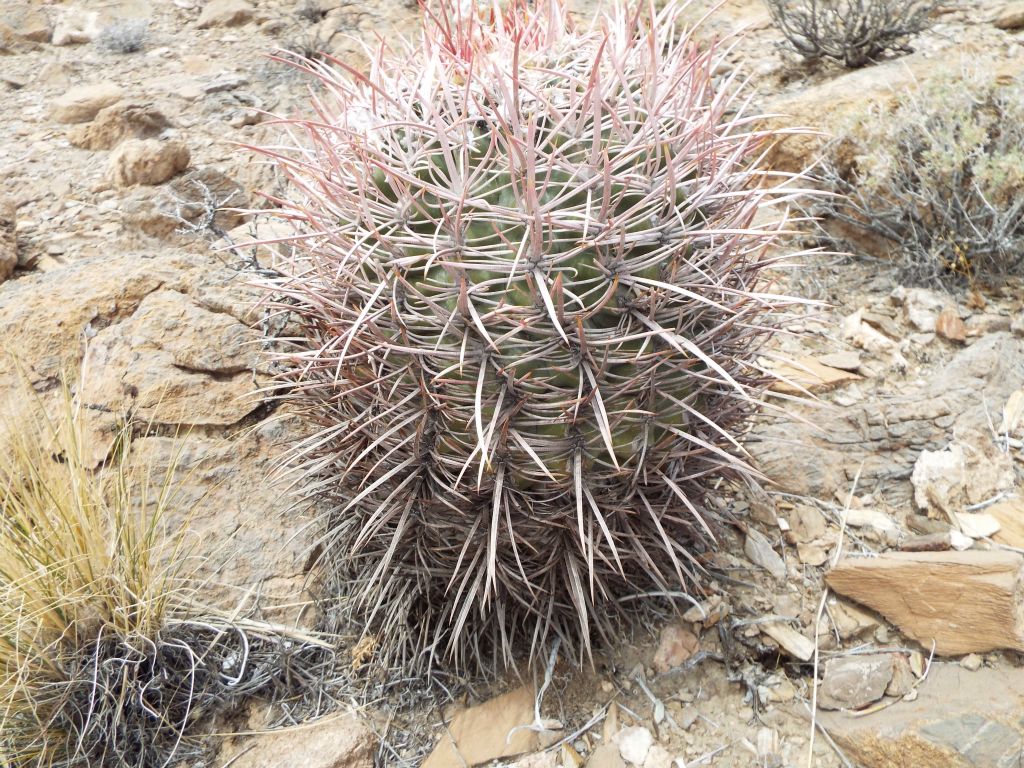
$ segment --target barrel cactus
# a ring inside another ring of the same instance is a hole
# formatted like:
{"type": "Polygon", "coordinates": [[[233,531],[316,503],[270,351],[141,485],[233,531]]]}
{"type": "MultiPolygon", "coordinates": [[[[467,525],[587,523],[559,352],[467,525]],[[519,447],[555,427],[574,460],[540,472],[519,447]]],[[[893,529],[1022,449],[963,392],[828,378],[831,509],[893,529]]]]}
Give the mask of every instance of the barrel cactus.
{"type": "Polygon", "coordinates": [[[763,271],[782,257],[766,254],[782,224],[764,213],[778,198],[778,184],[757,165],[768,135],[753,129],[731,77],[713,78],[720,57],[679,30],[677,6],[659,12],[619,8],[588,29],[577,29],[558,1],[481,10],[445,0],[425,7],[422,38],[380,47],[365,73],[336,60],[301,63],[317,80],[313,118],[289,120],[291,143],[262,149],[291,180],[278,212],[296,223],[293,253],[267,290],[300,322],[283,360],[282,391],[319,429],[291,455],[305,491],[322,513],[317,562],[328,622],[358,627],[374,640],[381,660],[420,670],[442,665],[464,670],[501,668],[523,653],[542,658],[554,643],[577,661],[637,614],[637,598],[679,600],[699,590],[702,559],[723,520],[704,500],[710,483],[752,477],[737,436],[756,406],[765,375],[757,360],[789,299],[766,291],[763,271]]]}

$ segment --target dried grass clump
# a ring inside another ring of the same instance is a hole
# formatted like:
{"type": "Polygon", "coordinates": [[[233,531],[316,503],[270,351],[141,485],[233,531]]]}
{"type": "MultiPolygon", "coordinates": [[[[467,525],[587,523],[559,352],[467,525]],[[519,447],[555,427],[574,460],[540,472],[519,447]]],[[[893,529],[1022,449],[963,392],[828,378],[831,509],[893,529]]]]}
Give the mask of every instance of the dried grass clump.
{"type": "Polygon", "coordinates": [[[199,755],[204,725],[251,695],[284,696],[284,677],[322,663],[327,651],[317,644],[261,622],[232,622],[226,616],[198,608],[188,568],[183,533],[165,530],[165,513],[176,504],[174,469],[157,479],[130,457],[131,427],[121,430],[110,466],[97,474],[89,469],[88,444],[77,406],[66,389],[59,414],[49,419],[40,403],[3,423],[6,440],[0,451],[0,763],[7,768],[154,768],[199,755]]]}
{"type": "Polygon", "coordinates": [[[787,257],[767,253],[783,224],[769,212],[782,181],[762,171],[758,163],[770,135],[757,131],[734,79],[715,84],[716,50],[702,50],[677,24],[680,9],[617,8],[592,30],[577,30],[557,1],[472,11],[453,1],[429,5],[423,39],[380,48],[367,75],[339,62],[304,62],[319,86],[313,119],[287,122],[293,138],[285,147],[265,148],[293,184],[278,213],[297,224],[296,253],[269,289],[301,323],[285,362],[284,392],[321,430],[296,451],[293,466],[307,495],[324,510],[319,566],[328,619],[375,637],[377,661],[420,671],[443,665],[475,672],[508,666],[521,650],[540,660],[555,643],[577,662],[638,618],[643,600],[686,601],[702,579],[700,553],[715,542],[721,514],[704,500],[711,483],[753,477],[738,439],[767,375],[756,363],[781,311],[796,301],[767,291],[766,270],[787,257]]]}
{"type": "Polygon", "coordinates": [[[766,0],[772,18],[792,48],[806,60],[833,59],[851,68],[865,66],[887,52],[909,52],[908,39],[932,26],[931,15],[939,4],[938,0],[766,0]]]}
{"type": "Polygon", "coordinates": [[[843,195],[828,206],[826,224],[832,223],[831,231],[845,230],[848,239],[895,260],[905,280],[921,283],[999,282],[1010,276],[1024,274],[1024,86],[1018,83],[1001,85],[982,73],[972,74],[946,73],[916,91],[904,95],[894,109],[880,109],[850,125],[826,148],[822,175],[831,189],[843,195]]]}

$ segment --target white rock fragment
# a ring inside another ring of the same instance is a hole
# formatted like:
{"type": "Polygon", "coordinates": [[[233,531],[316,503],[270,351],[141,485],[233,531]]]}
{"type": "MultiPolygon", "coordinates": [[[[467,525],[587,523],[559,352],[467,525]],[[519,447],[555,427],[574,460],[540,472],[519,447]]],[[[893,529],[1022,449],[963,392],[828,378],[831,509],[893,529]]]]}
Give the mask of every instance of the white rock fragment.
{"type": "Polygon", "coordinates": [[[651,732],[646,728],[639,726],[634,726],[621,730],[615,737],[615,742],[618,746],[621,758],[629,764],[642,767],[654,742],[651,732]]]}
{"type": "Polygon", "coordinates": [[[963,508],[965,499],[966,479],[966,461],[963,449],[959,444],[954,443],[939,451],[922,451],[915,464],[911,479],[914,489],[914,499],[918,507],[925,510],[934,510],[944,513],[951,521],[954,513],[963,508]]]}

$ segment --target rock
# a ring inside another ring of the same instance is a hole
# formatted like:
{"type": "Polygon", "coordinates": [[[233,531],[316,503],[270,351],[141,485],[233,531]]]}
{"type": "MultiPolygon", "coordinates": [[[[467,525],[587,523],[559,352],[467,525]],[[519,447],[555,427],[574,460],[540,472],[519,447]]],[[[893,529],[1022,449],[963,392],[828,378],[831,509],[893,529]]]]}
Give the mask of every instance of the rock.
{"type": "Polygon", "coordinates": [[[928,333],[935,331],[938,318],[945,305],[944,299],[934,291],[922,288],[908,288],[898,287],[891,295],[891,300],[902,305],[904,319],[919,332],[928,333]]]}
{"type": "Polygon", "coordinates": [[[966,503],[966,461],[963,448],[954,442],[941,451],[923,451],[915,464],[911,479],[914,489],[914,500],[918,507],[924,510],[935,510],[943,513],[952,521],[957,510],[962,508],[966,503]]]}
{"type": "Polygon", "coordinates": [[[10,35],[18,40],[40,43],[46,43],[50,41],[52,34],[52,26],[46,14],[34,4],[19,2],[6,2],[0,8],[0,26],[10,31],[10,35]]]}
{"type": "Polygon", "coordinates": [[[885,690],[885,695],[896,697],[902,697],[910,693],[914,688],[917,680],[907,656],[901,653],[891,655],[892,665],[892,677],[885,690]]]}
{"type": "MultiPolygon", "coordinates": [[[[787,415],[765,419],[755,425],[744,444],[756,465],[782,490],[800,496],[826,498],[848,490],[859,473],[858,489],[877,494],[879,499],[895,509],[909,502],[914,489],[908,481],[921,451],[939,451],[948,445],[951,433],[960,436],[976,429],[989,433],[991,423],[999,417],[992,411],[1024,385],[1024,370],[1016,361],[1024,359],[1024,339],[1002,333],[985,336],[970,346],[956,349],[940,376],[929,377],[898,394],[880,394],[861,403],[837,408],[787,403],[787,415]]],[[[978,453],[978,465],[971,464],[967,493],[992,482],[974,475],[998,473],[1004,480],[1001,458],[978,453]],[[997,463],[985,468],[990,458],[997,463]]],[[[982,451],[983,443],[971,446],[982,451]]]]}
{"type": "Polygon", "coordinates": [[[1018,312],[1011,322],[1011,330],[1016,337],[1024,337],[1024,312],[1018,312]]]}
{"type": "Polygon", "coordinates": [[[531,725],[534,720],[535,692],[532,687],[524,686],[479,705],[457,712],[436,746],[423,763],[421,768],[461,768],[478,765],[503,757],[511,757],[535,751],[542,746],[537,732],[521,726],[531,725]]]}
{"type": "Polygon", "coordinates": [[[843,339],[871,354],[888,359],[892,367],[906,368],[906,362],[899,351],[897,343],[892,338],[877,330],[875,326],[866,319],[869,314],[862,308],[842,320],[842,333],[843,339]]]}
{"type": "Polygon", "coordinates": [[[842,370],[856,372],[860,367],[862,362],[859,353],[852,351],[844,351],[818,356],[817,361],[822,364],[830,367],[842,370]]]}
{"type": "Polygon", "coordinates": [[[1024,548],[1024,498],[1018,497],[1012,497],[996,503],[986,508],[986,513],[994,518],[1000,525],[1000,530],[994,534],[993,538],[998,543],[1019,548],[1024,548]]]}
{"type": "Polygon", "coordinates": [[[13,201],[0,197],[0,283],[7,279],[14,271],[18,263],[18,252],[16,236],[16,211],[13,201]]]}
{"type": "Polygon", "coordinates": [[[1002,435],[1013,438],[1024,436],[1024,388],[1011,393],[1004,406],[1002,417],[998,432],[1002,435]]]}
{"type": "MultiPolygon", "coordinates": [[[[167,524],[173,528],[187,523],[205,583],[204,602],[229,610],[237,609],[240,594],[259,593],[261,605],[276,620],[294,625],[308,597],[303,591],[310,548],[310,518],[282,503],[287,483],[274,474],[282,452],[301,435],[300,425],[293,419],[279,419],[243,430],[234,426],[262,403],[248,396],[266,380],[257,344],[262,335],[248,328],[258,291],[245,285],[245,275],[223,265],[218,255],[169,249],[160,256],[113,250],[98,257],[76,260],[46,272],[33,272],[0,286],[0,348],[16,349],[25,374],[44,402],[52,397],[62,374],[78,380],[85,341],[107,350],[114,367],[87,364],[80,393],[92,395],[88,426],[109,443],[111,425],[135,405],[142,404],[141,423],[152,421],[153,432],[179,436],[135,438],[132,454],[157,482],[169,468],[177,466],[176,491],[167,524]],[[175,397],[157,398],[165,383],[175,397]],[[191,421],[222,423],[208,423],[190,432],[191,421]]],[[[0,365],[0,402],[17,403],[23,388],[17,371],[0,365]]]]}
{"type": "Polygon", "coordinates": [[[826,576],[827,584],[837,592],[882,614],[906,635],[930,650],[933,644],[938,655],[954,655],[1003,649],[1024,650],[1024,612],[1019,610],[1017,597],[1024,588],[1024,556],[1009,552],[972,550],[965,552],[886,553],[872,558],[844,557],[826,576]]]}
{"type": "MultiPolygon", "coordinates": [[[[509,768],[575,768],[583,765],[582,760],[576,763],[575,758],[579,757],[573,749],[573,758],[567,757],[567,761],[563,764],[557,753],[549,751],[536,753],[517,759],[513,763],[507,764],[509,768]],[[568,760],[574,761],[569,763],[568,760]]],[[[562,751],[572,748],[565,744],[562,751]]]]}
{"type": "Polygon", "coordinates": [[[973,653],[965,656],[960,660],[960,666],[969,671],[976,672],[982,667],[982,661],[981,657],[973,653]]]}
{"type": "Polygon", "coordinates": [[[956,664],[935,663],[913,701],[901,700],[881,711],[853,716],[842,712],[820,711],[817,719],[854,764],[869,768],[921,767],[936,768],[1008,768],[1020,764],[1024,739],[1019,702],[1024,698],[1024,670],[1015,668],[983,669],[968,675],[956,664]]]}
{"type": "Polygon", "coordinates": [[[597,746],[591,754],[586,763],[586,768],[626,768],[626,763],[622,758],[619,749],[617,745],[605,743],[597,746]]]}
{"type": "Polygon", "coordinates": [[[614,743],[618,745],[621,758],[628,764],[642,767],[654,742],[652,734],[648,729],[641,726],[633,726],[619,731],[614,738],[614,743]]]}
{"type": "Polygon", "coordinates": [[[992,537],[1000,530],[1001,526],[997,519],[990,514],[978,513],[956,513],[955,517],[963,534],[973,539],[979,539],[992,537]]]}
{"type": "Polygon", "coordinates": [[[180,229],[211,230],[214,234],[228,230],[236,231],[247,215],[237,209],[248,209],[250,201],[243,188],[237,181],[211,166],[203,166],[174,179],[154,194],[149,190],[138,190],[128,196],[122,204],[125,220],[133,226],[154,237],[168,238],[180,229]]]}
{"type": "Polygon", "coordinates": [[[352,714],[341,717],[329,717],[320,722],[306,723],[294,728],[267,731],[249,736],[229,738],[222,748],[218,760],[219,765],[230,765],[234,768],[280,768],[291,765],[307,768],[373,768],[377,743],[377,738],[369,726],[352,714]]]}
{"type": "Polygon", "coordinates": [[[828,609],[841,640],[845,641],[861,638],[873,634],[879,626],[880,622],[875,616],[863,610],[855,604],[834,598],[829,599],[828,609]]]}
{"type": "Polygon", "coordinates": [[[774,550],[768,539],[763,534],[752,528],[748,528],[743,551],[751,561],[767,571],[778,581],[783,581],[786,576],[786,569],[784,561],[774,550]]]}
{"type": "Polygon", "coordinates": [[[690,631],[676,624],[670,624],[663,628],[661,632],[659,645],[653,660],[653,667],[658,674],[662,674],[681,665],[694,655],[700,647],[698,638],[690,631]]]}
{"type": "Polygon", "coordinates": [[[220,26],[228,27],[242,25],[253,19],[254,9],[252,5],[244,0],[209,0],[203,7],[196,26],[200,29],[206,29],[211,27],[220,26]]]}
{"type": "MultiPolygon", "coordinates": [[[[957,531],[946,530],[933,534],[926,534],[922,536],[913,536],[902,541],[899,548],[904,552],[944,552],[951,549],[955,549],[952,534],[957,531]]],[[[964,537],[967,541],[967,546],[963,549],[970,549],[974,543],[969,537],[964,537]]]]}
{"type": "Polygon", "coordinates": [[[892,657],[888,654],[866,654],[846,656],[832,659],[825,663],[823,680],[819,686],[817,702],[821,709],[860,709],[880,699],[883,695],[893,676],[892,657]]]}
{"type": "Polygon", "coordinates": [[[776,703],[784,703],[789,702],[796,698],[797,692],[796,688],[792,682],[784,675],[780,675],[775,679],[758,686],[758,695],[764,701],[776,703]]]}
{"type": "Polygon", "coordinates": [[[786,653],[795,658],[805,662],[813,658],[815,647],[812,641],[798,632],[787,624],[780,622],[767,622],[759,627],[763,633],[775,641],[786,653]]]}
{"type": "Polygon", "coordinates": [[[120,100],[123,94],[121,88],[111,82],[100,82],[92,84],[74,87],[53,101],[50,113],[53,119],[61,123],[81,123],[91,121],[100,110],[120,100]]]}
{"type": "Polygon", "coordinates": [[[160,290],[147,295],[129,318],[99,331],[90,343],[87,363],[92,373],[83,384],[79,395],[89,410],[86,422],[99,437],[97,444],[103,453],[95,458],[97,464],[104,459],[112,441],[114,423],[129,409],[145,423],[175,425],[234,425],[259,406],[259,399],[251,396],[256,372],[264,363],[258,354],[259,334],[226,313],[212,312],[195,304],[190,297],[176,291],[160,290]]]}
{"type": "Polygon", "coordinates": [[[52,43],[57,46],[75,45],[90,42],[100,33],[102,26],[99,12],[88,10],[74,6],[62,6],[56,8],[56,17],[53,28],[52,43]]]}
{"type": "Polygon", "coordinates": [[[705,627],[710,627],[729,615],[730,609],[728,603],[725,603],[720,595],[714,595],[702,602],[689,608],[682,616],[683,620],[690,623],[701,623],[705,627]]]}
{"type": "Polygon", "coordinates": [[[675,768],[675,763],[671,754],[664,747],[659,744],[653,744],[649,750],[643,764],[643,768],[675,768]]]}
{"type": "Polygon", "coordinates": [[[157,137],[172,124],[153,104],[122,102],[101,109],[91,122],[71,128],[68,132],[68,140],[74,146],[90,150],[109,150],[127,138],[143,139],[157,137]]]}
{"type": "Polygon", "coordinates": [[[139,184],[148,185],[158,185],[170,179],[188,167],[190,155],[187,145],[177,140],[162,141],[154,139],[130,139],[121,143],[112,153],[108,164],[107,181],[118,187],[126,187],[139,184]]]}
{"type": "Polygon", "coordinates": [[[249,78],[243,75],[233,72],[222,72],[214,78],[201,87],[202,91],[207,94],[219,93],[232,90],[250,84],[249,78]]]}
{"type": "Polygon", "coordinates": [[[846,525],[856,528],[870,528],[886,534],[896,534],[900,533],[900,528],[894,519],[883,511],[861,508],[851,508],[845,512],[846,525]]]}
{"type": "Polygon", "coordinates": [[[972,315],[965,324],[965,332],[967,337],[973,338],[983,336],[991,333],[1006,332],[1010,331],[1012,324],[1011,318],[1005,315],[997,314],[981,313],[972,315]]]}
{"type": "Polygon", "coordinates": [[[1015,30],[1024,28],[1024,2],[1018,1],[1007,4],[996,18],[994,24],[997,28],[1005,30],[1015,30]]]}
{"type": "Polygon", "coordinates": [[[843,369],[829,366],[812,357],[804,356],[793,361],[774,365],[771,372],[778,379],[770,385],[772,390],[790,394],[797,394],[822,392],[862,378],[861,376],[843,369]]]}
{"type": "Polygon", "coordinates": [[[935,323],[935,331],[938,336],[954,342],[963,343],[967,337],[967,328],[955,308],[946,307],[939,315],[935,323]]]}

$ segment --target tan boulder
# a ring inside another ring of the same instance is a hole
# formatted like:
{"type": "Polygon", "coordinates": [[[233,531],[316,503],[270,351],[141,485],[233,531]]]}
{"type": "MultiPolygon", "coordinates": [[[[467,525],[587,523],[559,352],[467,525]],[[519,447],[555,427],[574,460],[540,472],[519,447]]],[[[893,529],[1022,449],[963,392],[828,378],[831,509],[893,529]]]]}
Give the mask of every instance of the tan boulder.
{"type": "Polygon", "coordinates": [[[107,181],[118,187],[127,187],[137,185],[156,185],[165,182],[187,168],[190,161],[190,154],[186,144],[178,140],[161,141],[154,139],[130,139],[121,143],[111,155],[108,166],[107,181]]]}
{"type": "Polygon", "coordinates": [[[39,43],[49,42],[52,34],[52,26],[48,17],[41,9],[32,4],[21,2],[10,2],[0,5],[0,26],[8,30],[11,37],[17,40],[39,43]]]}
{"type": "Polygon", "coordinates": [[[243,25],[253,19],[254,13],[254,7],[245,0],[209,0],[203,8],[196,26],[200,29],[206,29],[211,27],[222,26],[226,27],[243,25]]]}
{"type": "Polygon", "coordinates": [[[100,110],[120,100],[123,95],[122,89],[110,81],[90,84],[73,87],[53,102],[50,113],[54,120],[61,123],[83,123],[92,120],[100,110]]]}
{"type": "Polygon", "coordinates": [[[125,139],[134,138],[142,139],[156,137],[171,125],[169,120],[152,104],[121,102],[101,109],[92,121],[69,129],[68,140],[74,146],[91,150],[107,150],[114,147],[125,139]]]}

